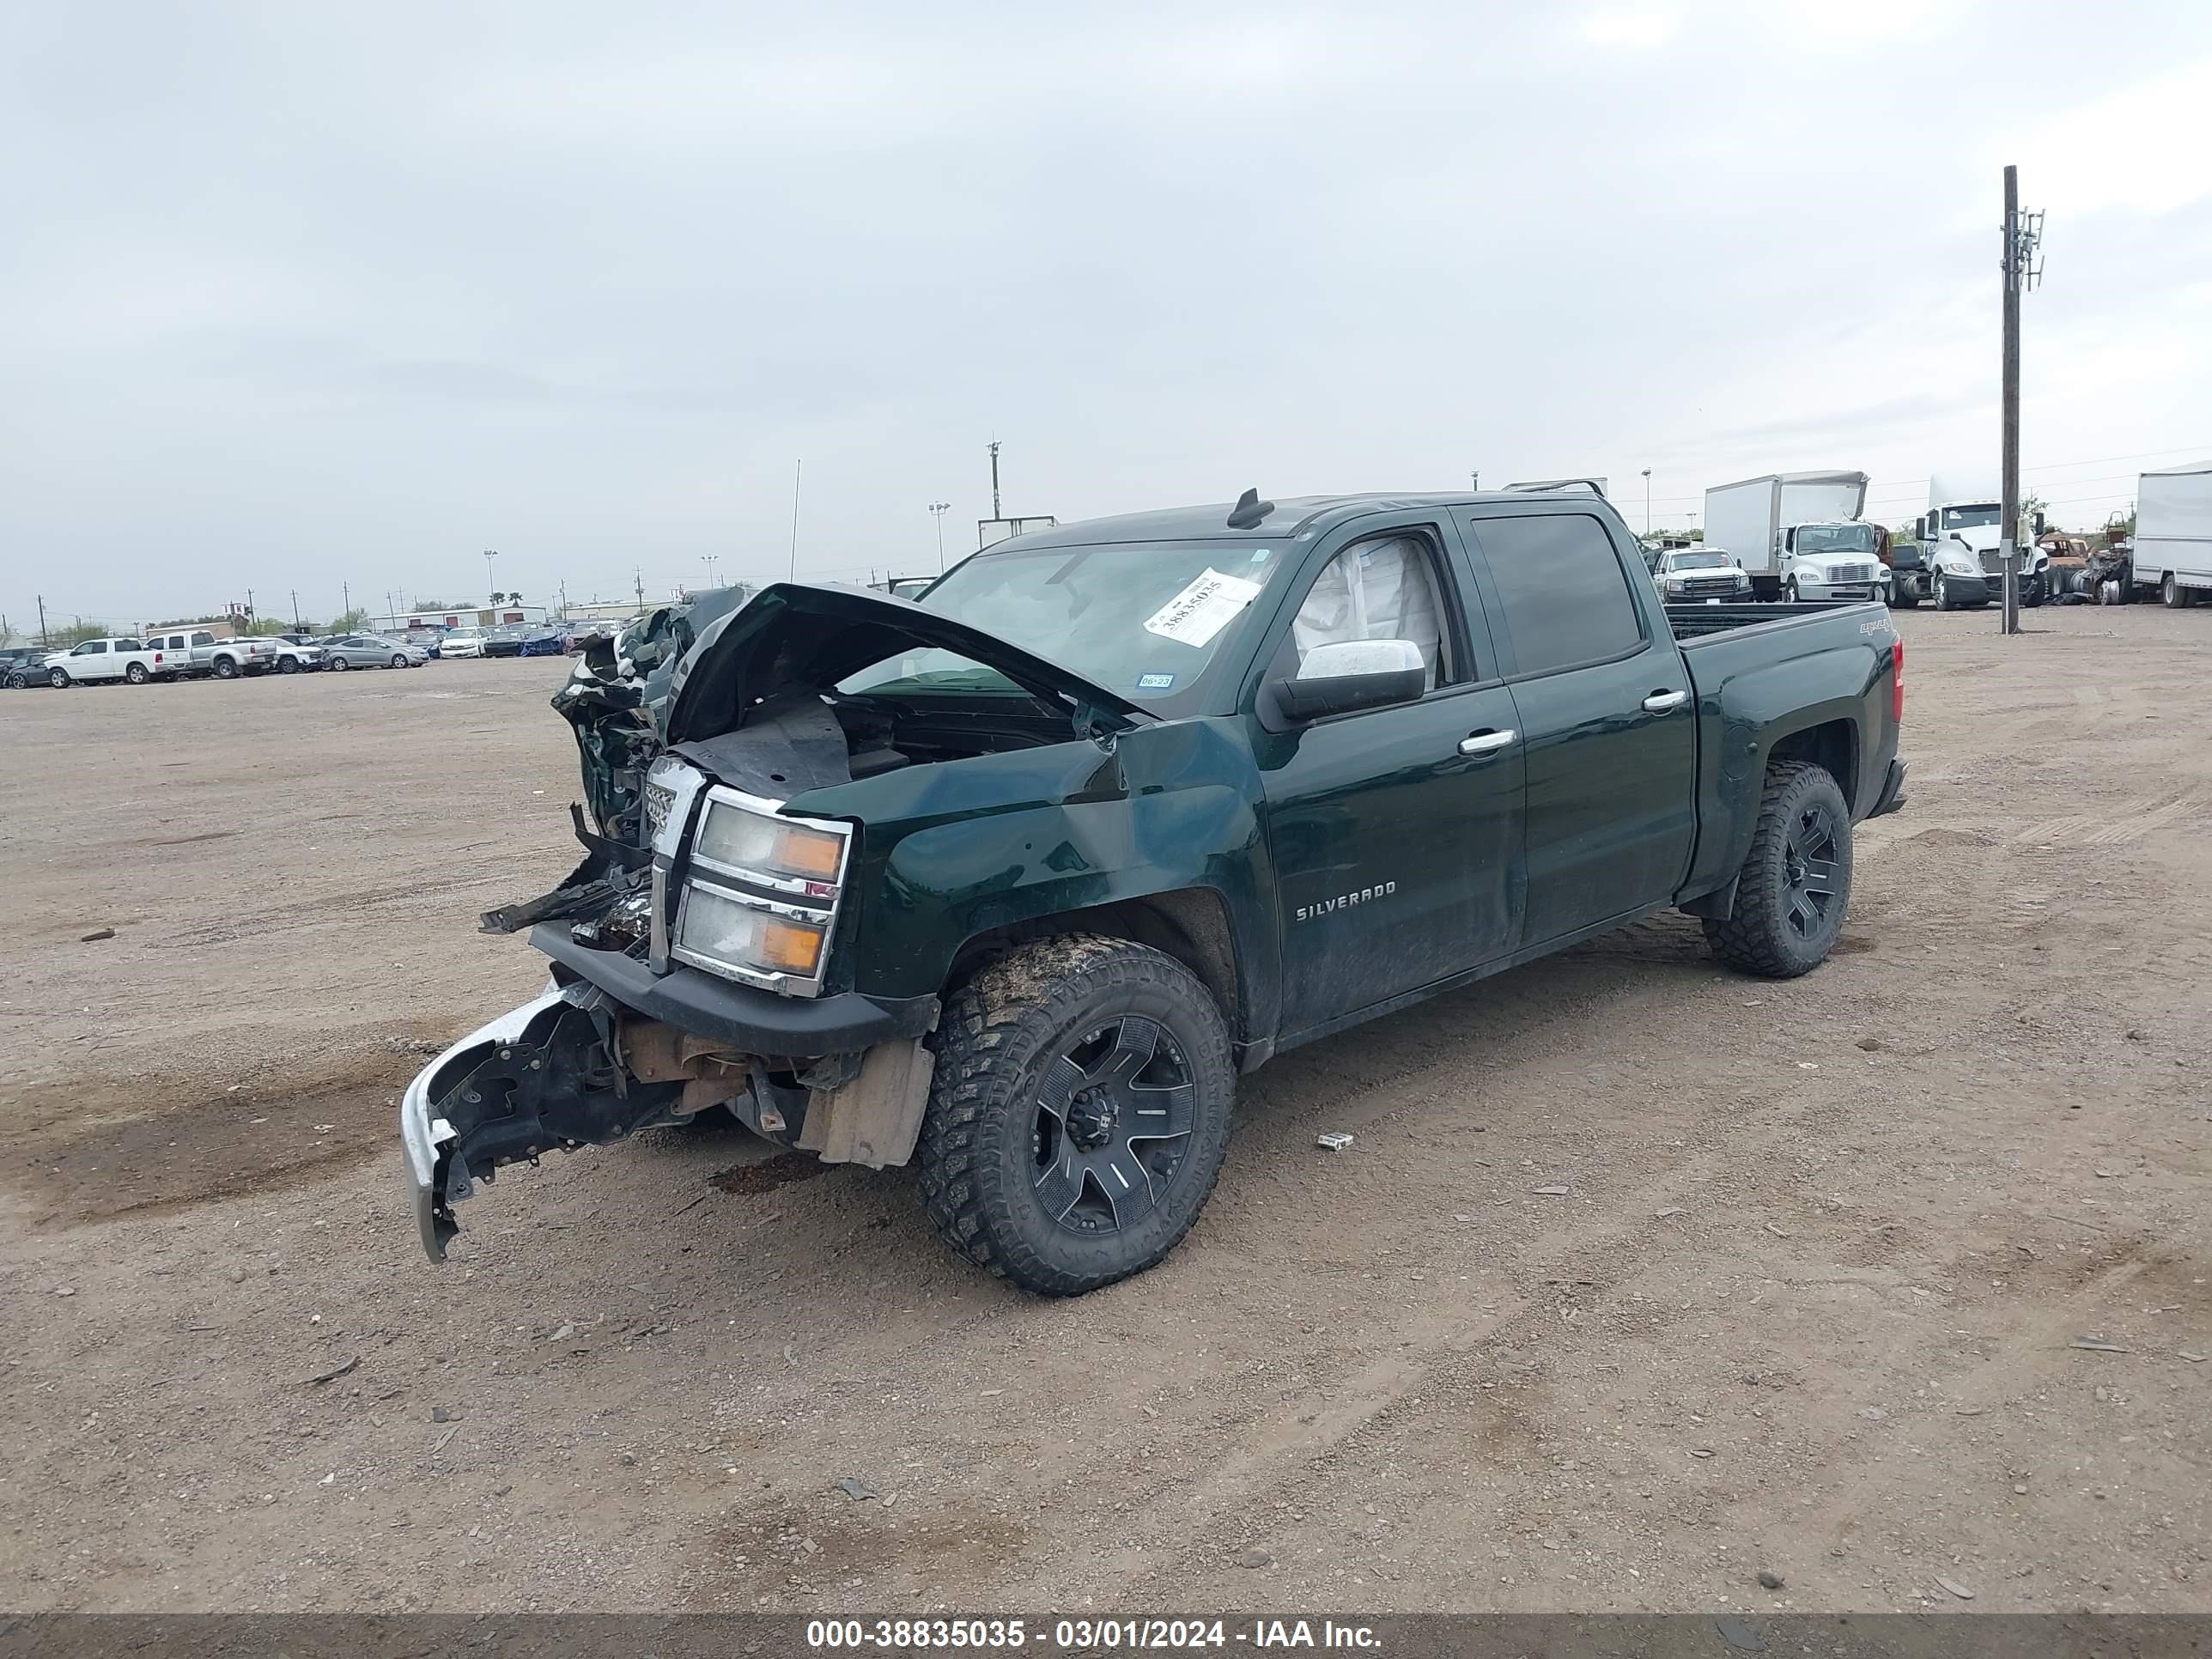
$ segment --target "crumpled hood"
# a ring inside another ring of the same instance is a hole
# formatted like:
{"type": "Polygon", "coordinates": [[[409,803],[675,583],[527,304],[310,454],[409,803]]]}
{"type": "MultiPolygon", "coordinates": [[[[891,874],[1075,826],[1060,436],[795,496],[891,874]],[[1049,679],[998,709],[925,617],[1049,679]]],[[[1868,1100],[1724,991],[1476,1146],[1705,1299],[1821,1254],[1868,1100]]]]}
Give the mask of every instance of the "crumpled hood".
{"type": "Polygon", "coordinates": [[[1103,723],[1121,729],[1153,717],[1124,698],[995,635],[897,598],[850,586],[776,583],[761,590],[746,605],[712,623],[677,665],[671,684],[665,736],[669,745],[712,738],[736,729],[761,702],[794,690],[822,691],[862,668],[906,650],[937,647],[995,670],[1046,705],[1067,711],[1079,725],[1103,723]]]}

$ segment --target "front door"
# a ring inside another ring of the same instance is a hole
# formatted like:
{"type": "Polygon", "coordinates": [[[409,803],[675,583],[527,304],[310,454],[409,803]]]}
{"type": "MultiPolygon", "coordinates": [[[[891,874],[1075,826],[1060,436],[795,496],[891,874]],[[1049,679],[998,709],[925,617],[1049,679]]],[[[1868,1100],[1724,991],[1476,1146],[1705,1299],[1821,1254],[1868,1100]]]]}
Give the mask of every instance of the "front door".
{"type": "Polygon", "coordinates": [[[105,680],[117,677],[121,672],[120,659],[112,653],[109,641],[96,640],[83,643],[72,653],[66,666],[72,678],[85,682],[105,680]]]}
{"type": "Polygon", "coordinates": [[[1687,673],[1650,580],[1607,516],[1572,506],[1525,509],[1518,507],[1468,508],[1463,520],[1489,585],[1491,619],[1510,659],[1510,689],[1527,753],[1526,857],[1528,886],[1523,941],[1535,946],[1668,901],[1686,873],[1695,837],[1696,713],[1687,673]]]}
{"type": "Polygon", "coordinates": [[[1252,717],[1279,906],[1283,997],[1278,1030],[1290,1038],[1510,952],[1520,933],[1522,756],[1510,694],[1498,680],[1479,611],[1468,607],[1437,526],[1412,526],[1363,538],[1322,559],[1271,653],[1267,678],[1295,677],[1301,657],[1315,645],[1344,639],[1409,638],[1420,647],[1432,684],[1420,699],[1270,732],[1258,714],[1252,717]]]}

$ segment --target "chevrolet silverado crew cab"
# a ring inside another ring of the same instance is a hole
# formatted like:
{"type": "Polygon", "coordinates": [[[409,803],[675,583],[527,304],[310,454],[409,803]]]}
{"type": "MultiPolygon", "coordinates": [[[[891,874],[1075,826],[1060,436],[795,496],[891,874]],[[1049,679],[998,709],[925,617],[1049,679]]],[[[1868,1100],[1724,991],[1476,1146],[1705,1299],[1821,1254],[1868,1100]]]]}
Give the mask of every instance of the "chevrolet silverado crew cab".
{"type": "Polygon", "coordinates": [[[459,1204],[501,1166],[726,1109],[768,1139],[836,1162],[914,1166],[938,1232],[972,1261],[1041,1293],[1081,1293],[1157,1263],[1190,1229],[1223,1164],[1239,1076],[1289,1049],[1673,906],[1698,917],[1718,958],[1755,975],[1802,975],[1830,953],[1851,893],[1853,823],[1901,805],[1902,648],[1879,604],[1664,606],[1625,524],[1595,494],[1339,497],[1273,502],[1244,501],[1049,527],[972,555],[916,602],[855,588],[787,584],[592,642],[554,704],[576,728],[588,806],[574,809],[586,859],[555,892],[486,916],[550,958],[547,990],[438,1055],[404,1091],[401,1129],[425,1249],[443,1259],[459,1204]]]}

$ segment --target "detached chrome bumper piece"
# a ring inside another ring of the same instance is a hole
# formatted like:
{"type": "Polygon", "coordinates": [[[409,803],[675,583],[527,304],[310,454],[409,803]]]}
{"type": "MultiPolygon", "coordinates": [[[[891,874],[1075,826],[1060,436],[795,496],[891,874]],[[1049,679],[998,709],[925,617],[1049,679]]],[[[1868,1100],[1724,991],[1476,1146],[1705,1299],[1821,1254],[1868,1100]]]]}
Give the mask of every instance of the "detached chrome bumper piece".
{"type": "Polygon", "coordinates": [[[419,1234],[425,1251],[433,1261],[444,1261],[447,1242],[459,1231],[450,1204],[471,1194],[474,1187],[465,1164],[456,1166],[453,1155],[460,1137],[453,1122],[437,1113],[434,1103],[470,1075],[479,1063],[522,1042],[534,1024],[542,1020],[550,1024],[569,998],[562,989],[550,989],[537,999],[508,1012],[454,1043],[422,1069],[406,1088],[400,1104],[400,1129],[419,1234]]]}

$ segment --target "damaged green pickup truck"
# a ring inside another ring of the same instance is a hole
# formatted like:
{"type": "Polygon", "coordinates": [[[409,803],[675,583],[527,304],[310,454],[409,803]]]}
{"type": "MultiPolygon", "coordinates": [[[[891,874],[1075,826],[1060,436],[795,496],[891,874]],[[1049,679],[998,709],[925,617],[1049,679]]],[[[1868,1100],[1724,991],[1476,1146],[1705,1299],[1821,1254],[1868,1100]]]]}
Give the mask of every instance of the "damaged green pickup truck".
{"type": "Polygon", "coordinates": [[[1852,824],[1902,805],[1903,649],[1879,605],[1663,605],[1620,520],[1597,495],[1506,494],[1244,501],[1053,527],[975,555],[915,601],[849,588],[776,584],[738,608],[705,607],[596,643],[556,699],[584,752],[583,864],[556,892],[486,917],[551,959],[549,989],[439,1055],[405,1091],[401,1126],[424,1247],[442,1260],[460,1202],[501,1166],[726,1109],[772,1142],[871,1167],[915,1164],[927,1213],[954,1249],[1034,1291],[1077,1294],[1157,1263],[1188,1231],[1223,1167],[1237,1076],[1282,1051],[1674,905],[1700,917],[1715,954],[1746,972],[1785,977],[1816,967],[1838,937],[1850,889],[1852,824]]]}

